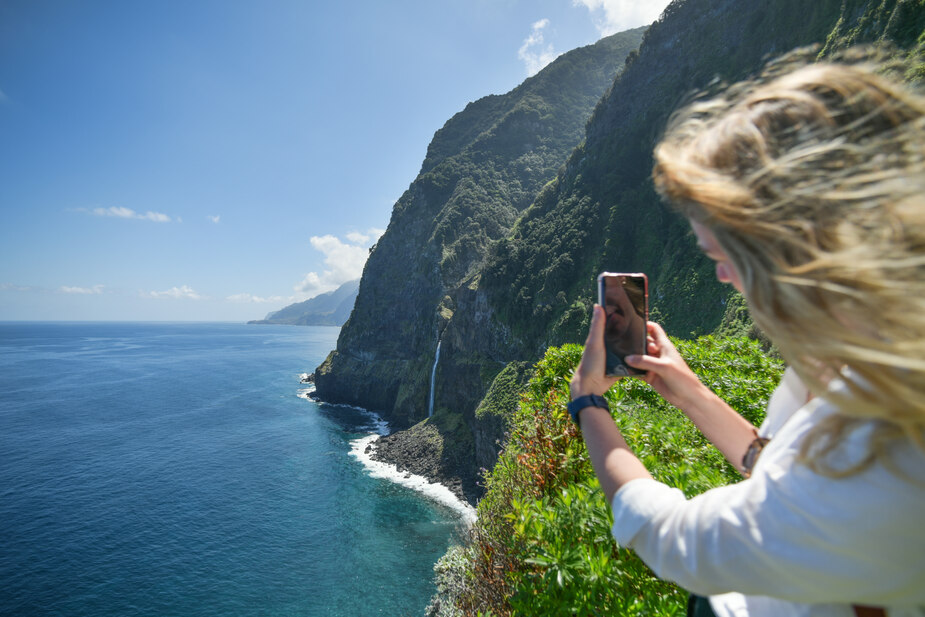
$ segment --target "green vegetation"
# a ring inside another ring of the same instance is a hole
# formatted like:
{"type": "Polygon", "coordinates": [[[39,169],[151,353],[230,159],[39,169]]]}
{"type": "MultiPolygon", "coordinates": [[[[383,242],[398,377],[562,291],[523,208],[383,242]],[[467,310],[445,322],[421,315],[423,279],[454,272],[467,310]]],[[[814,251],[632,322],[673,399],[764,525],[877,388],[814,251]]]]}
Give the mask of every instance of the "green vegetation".
{"type": "MultiPolygon", "coordinates": [[[[621,33],[564,55],[507,94],[483,97],[449,119],[433,138],[418,176],[395,206],[388,229],[370,255],[354,310],[328,363],[316,371],[318,393],[322,397],[382,411],[396,427],[410,426],[426,417],[433,354],[439,338],[443,343],[435,390],[437,408],[462,415],[479,453],[466,473],[474,478],[478,465],[490,467],[501,415],[475,413],[498,371],[513,361],[534,362],[548,346],[581,342],[586,331],[596,274],[602,270],[646,272],[649,276],[651,313],[673,337],[690,338],[713,332],[758,336],[735,292],[715,280],[712,264],[697,250],[686,222],[658,199],[651,182],[652,152],[670,114],[694,91],[705,91],[755,73],[768,58],[801,46],[816,45],[822,58],[853,43],[885,42],[925,59],[925,0],[736,0],[674,0],[650,28],[621,33]]],[[[925,76],[925,62],[913,62],[907,77],[925,76]]]]}
{"type": "Polygon", "coordinates": [[[492,384],[476,411],[476,417],[481,418],[487,415],[499,416],[506,419],[512,416],[517,407],[520,393],[532,374],[532,365],[528,362],[512,362],[503,368],[497,375],[490,379],[483,376],[483,381],[492,384]]]}
{"type": "MultiPolygon", "coordinates": [[[[490,475],[470,543],[449,552],[436,568],[441,591],[432,610],[436,615],[645,614],[678,614],[684,594],[653,577],[632,554],[609,541],[609,513],[592,476],[580,437],[564,416],[567,373],[577,361],[577,346],[586,334],[596,274],[602,270],[647,272],[650,280],[651,317],[680,339],[677,344],[706,382],[755,423],[781,368],[768,341],[754,328],[742,297],[716,280],[711,263],[696,247],[686,222],[658,199],[651,182],[652,152],[671,113],[694,91],[707,91],[755,73],[767,59],[799,47],[816,45],[822,58],[855,43],[895,44],[896,55],[913,55],[907,79],[925,79],[925,0],[674,0],[650,28],[622,33],[567,54],[507,94],[483,97],[449,120],[433,137],[419,175],[395,206],[389,228],[369,257],[354,312],[342,331],[337,350],[316,372],[318,393],[326,399],[381,410],[398,427],[425,419],[435,347],[442,340],[435,390],[435,414],[417,440],[441,436],[438,456],[443,477],[459,478],[467,496],[478,497],[477,469],[494,465],[497,440],[509,431],[509,441],[490,475]],[[534,377],[524,390],[525,368],[545,353],[534,377]],[[709,332],[734,339],[702,337],[709,332]]],[[[656,476],[690,494],[737,479],[736,474],[679,413],[638,381],[626,380],[610,394],[621,410],[617,418],[628,439],[656,476]]]]}
{"type": "Polygon", "coordinates": [[[524,351],[537,355],[549,345],[581,341],[587,326],[587,312],[575,312],[575,304],[589,306],[594,297],[593,278],[601,270],[646,272],[650,277],[651,305],[670,334],[689,338],[729,326],[729,303],[735,303],[734,292],[716,282],[710,264],[698,253],[684,221],[658,200],[651,183],[652,151],[671,113],[694,91],[709,91],[723,82],[733,82],[754,73],[767,58],[801,46],[820,45],[820,58],[858,43],[887,43],[897,47],[897,55],[915,54],[907,79],[925,78],[925,0],[779,0],[775,2],[744,0],[730,4],[709,0],[675,0],[646,32],[638,53],[628,56],[625,69],[596,108],[587,126],[585,142],[574,151],[554,182],[547,184],[513,227],[509,236],[496,244],[482,269],[480,288],[487,294],[498,319],[523,342],[524,351]]]}
{"type": "MultiPolygon", "coordinates": [[[[687,593],[655,577],[632,551],[618,547],[610,535],[611,515],[592,470],[581,436],[566,412],[570,374],[580,357],[581,347],[571,344],[549,349],[522,394],[519,407],[511,422],[510,438],[493,471],[486,477],[487,493],[478,506],[479,517],[465,545],[452,548],[435,568],[439,592],[432,606],[432,614],[444,617],[464,615],[682,615],[687,593]]],[[[640,379],[624,379],[608,395],[617,422],[634,450],[657,479],[684,491],[689,496],[739,480],[738,474],[679,411],[665,402],[640,379]]],[[[783,365],[763,352],[758,342],[746,338],[720,339],[709,336],[693,341],[675,340],[681,353],[704,382],[753,423],[760,423],[769,395],[779,380],[783,365]]]]}
{"type": "Polygon", "coordinates": [[[504,95],[490,95],[470,104],[446,122],[431,141],[419,175],[395,205],[389,227],[370,254],[354,309],[339,338],[337,353],[316,376],[319,396],[383,411],[395,426],[409,426],[426,417],[430,370],[437,339],[443,337],[445,358],[438,372],[438,397],[441,393],[471,416],[495,375],[487,373],[488,381],[466,381],[473,364],[493,365],[499,369],[512,360],[536,360],[536,353],[527,357],[493,349],[488,364],[454,348],[458,342],[468,342],[495,330],[483,327],[478,332],[444,336],[450,323],[457,322],[459,295],[467,294],[493,243],[507,236],[522,211],[530,206],[537,192],[554,177],[573,149],[581,142],[588,117],[621,68],[627,54],[639,46],[644,27],[602,38],[597,43],[565,53],[540,72],[504,95]]]}
{"type": "Polygon", "coordinates": [[[841,49],[859,42],[880,42],[889,41],[903,49],[911,49],[922,46],[923,41],[922,36],[925,29],[925,1],[921,0],[846,0],[843,5],[840,19],[827,38],[825,46],[820,55],[827,55],[837,49],[841,49]]]}

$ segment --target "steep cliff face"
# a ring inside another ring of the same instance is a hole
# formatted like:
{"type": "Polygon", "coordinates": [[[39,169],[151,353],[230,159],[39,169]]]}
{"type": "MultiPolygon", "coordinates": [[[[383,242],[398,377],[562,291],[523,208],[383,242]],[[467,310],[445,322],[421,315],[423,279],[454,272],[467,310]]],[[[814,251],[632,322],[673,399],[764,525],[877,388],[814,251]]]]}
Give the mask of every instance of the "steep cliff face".
{"type": "Polygon", "coordinates": [[[809,4],[800,0],[675,0],[648,30],[638,53],[634,54],[612,90],[601,100],[588,124],[586,140],[573,154],[555,182],[548,185],[519,220],[511,236],[495,246],[482,271],[479,284],[492,314],[489,320],[510,330],[521,346],[517,357],[534,357],[548,345],[581,341],[587,326],[595,274],[603,270],[644,271],[649,275],[652,314],[673,335],[684,336],[714,331],[729,306],[731,290],[715,280],[711,264],[695,247],[686,223],[662,204],[655,194],[650,179],[653,149],[670,115],[691,93],[716,87],[715,81],[733,82],[758,69],[765,59],[804,45],[825,45],[821,55],[855,43],[886,41],[922,53],[925,6],[918,0],[820,0],[809,4]]]}
{"type": "Polygon", "coordinates": [[[811,3],[789,0],[768,3],[761,0],[675,0],[646,33],[638,54],[632,54],[624,71],[589,120],[585,142],[576,149],[554,183],[549,183],[518,221],[509,237],[496,243],[472,287],[479,287],[469,296],[461,296],[468,310],[459,310],[451,326],[461,332],[478,333],[478,343],[465,334],[470,349],[490,349],[516,360],[537,359],[547,346],[583,341],[595,295],[594,280],[599,271],[643,271],[649,275],[652,318],[662,323],[670,334],[683,337],[711,332],[743,308],[741,296],[715,279],[712,263],[696,248],[687,223],[658,200],[650,179],[653,149],[671,113],[693,92],[743,78],[760,67],[766,59],[800,46],[825,45],[821,55],[852,44],[887,41],[913,52],[920,59],[918,74],[908,78],[921,78],[925,48],[925,4],[917,0],[821,0],[811,3]]]}
{"type": "MultiPolygon", "coordinates": [[[[467,281],[479,270],[492,243],[507,236],[520,213],[529,206],[542,185],[552,179],[583,135],[585,123],[598,100],[610,85],[628,53],[640,44],[643,28],[603,39],[597,44],[569,52],[508,94],[480,99],[452,118],[433,138],[419,176],[395,205],[390,224],[368,259],[353,313],[341,333],[337,347],[316,372],[317,393],[327,401],[350,403],[381,411],[396,426],[408,426],[428,416],[431,374],[436,346],[452,321],[460,294],[467,294],[467,281]]],[[[507,358],[505,354],[498,358],[467,360],[464,381],[470,387],[459,393],[461,399],[448,402],[441,396],[436,406],[450,409],[473,408],[507,358]]],[[[458,345],[455,338],[445,344],[450,359],[469,344],[458,345]]],[[[449,378],[438,368],[440,384],[449,378]]]]}
{"type": "MultiPolygon", "coordinates": [[[[590,70],[599,78],[615,65],[589,59],[597,46],[581,50],[583,62],[566,66],[562,59],[540,75],[556,76],[546,85],[530,80],[504,97],[486,97],[452,119],[435,137],[418,178],[395,207],[389,229],[371,255],[363,277],[356,306],[335,350],[316,372],[321,397],[381,410],[400,427],[422,422],[414,431],[394,436],[386,450],[401,451],[397,444],[426,432],[440,442],[431,449],[438,460],[432,477],[450,482],[472,501],[478,496],[478,468],[492,466],[504,425],[504,409],[516,404],[491,387],[496,378],[510,388],[525,379],[524,363],[538,359],[547,345],[581,341],[586,330],[595,274],[603,269],[648,272],[653,315],[672,335],[687,336],[714,331],[729,308],[739,307],[727,288],[716,282],[710,262],[695,248],[686,223],[657,200],[650,181],[652,149],[670,114],[692,90],[707,88],[716,77],[731,82],[757,69],[766,57],[814,43],[830,51],[848,44],[886,39],[921,50],[924,6],[920,0],[777,0],[675,0],[648,30],[639,49],[627,56],[624,71],[596,106],[583,134],[580,119],[564,120],[556,99],[576,89],[579,71],[590,70]],[[436,369],[433,418],[427,418],[431,374],[438,340],[442,348],[436,369]],[[569,143],[576,147],[567,158],[559,154],[569,143]]],[[[622,65],[627,49],[607,51],[622,65]]]]}
{"type": "Polygon", "coordinates": [[[692,90],[703,88],[715,77],[734,81],[759,66],[763,58],[802,45],[824,41],[839,17],[842,0],[823,0],[811,3],[789,0],[768,3],[761,0],[690,0],[670,4],[660,20],[651,26],[640,49],[609,94],[601,101],[588,125],[586,142],[573,153],[562,175],[542,193],[518,223],[514,234],[495,247],[479,283],[498,322],[510,327],[523,341],[523,352],[536,354],[548,345],[581,341],[594,293],[593,280],[598,271],[643,271],[649,275],[652,312],[673,335],[684,336],[712,331],[721,321],[730,291],[714,279],[711,264],[696,251],[685,222],[668,210],[655,195],[650,178],[653,148],[670,114],[692,90]]]}

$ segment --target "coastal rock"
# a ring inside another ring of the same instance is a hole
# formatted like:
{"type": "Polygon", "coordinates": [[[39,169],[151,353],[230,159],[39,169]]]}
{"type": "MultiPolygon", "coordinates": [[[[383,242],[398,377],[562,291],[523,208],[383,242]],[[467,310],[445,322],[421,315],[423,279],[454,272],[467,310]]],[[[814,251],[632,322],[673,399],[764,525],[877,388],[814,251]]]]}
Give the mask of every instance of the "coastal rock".
{"type": "Polygon", "coordinates": [[[535,357],[535,349],[522,349],[508,327],[502,326],[479,289],[479,271],[496,243],[509,236],[516,221],[532,205],[538,192],[554,179],[571,151],[581,142],[588,117],[623,66],[625,57],[640,44],[644,27],[604,38],[592,45],[568,52],[506,95],[490,95],[468,105],[434,135],[418,177],[395,204],[388,228],[371,252],[361,280],[357,300],[334,350],[315,372],[317,393],[323,400],[363,407],[381,414],[396,429],[408,429],[424,422],[427,430],[392,436],[376,449],[381,460],[420,468],[428,478],[456,486],[471,504],[479,497],[479,469],[493,465],[504,423],[496,418],[478,418],[475,411],[495,376],[512,361],[535,357]],[[413,450],[410,441],[433,438],[435,430],[443,440],[439,449],[434,442],[413,450]],[[437,345],[442,344],[439,362],[434,370],[437,345]],[[431,393],[435,399],[432,417],[428,418],[431,393]]]}
{"type": "Polygon", "coordinates": [[[433,482],[446,486],[461,500],[475,505],[479,492],[474,474],[464,476],[457,472],[461,467],[459,460],[453,460],[453,447],[448,447],[447,440],[434,422],[426,420],[405,430],[396,432],[378,439],[369,451],[374,460],[395,465],[398,471],[422,476],[433,482]]]}

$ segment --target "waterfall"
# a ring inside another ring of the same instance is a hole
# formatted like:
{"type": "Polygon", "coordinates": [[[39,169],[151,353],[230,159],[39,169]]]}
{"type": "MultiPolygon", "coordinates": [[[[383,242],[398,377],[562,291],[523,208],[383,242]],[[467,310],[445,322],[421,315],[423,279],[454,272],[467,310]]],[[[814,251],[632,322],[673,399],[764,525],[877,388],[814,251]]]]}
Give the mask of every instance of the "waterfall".
{"type": "Polygon", "coordinates": [[[440,353],[440,346],[441,342],[438,338],[438,342],[436,348],[435,357],[430,382],[430,389],[429,406],[428,417],[432,417],[434,408],[435,388],[435,376],[440,353]]]}

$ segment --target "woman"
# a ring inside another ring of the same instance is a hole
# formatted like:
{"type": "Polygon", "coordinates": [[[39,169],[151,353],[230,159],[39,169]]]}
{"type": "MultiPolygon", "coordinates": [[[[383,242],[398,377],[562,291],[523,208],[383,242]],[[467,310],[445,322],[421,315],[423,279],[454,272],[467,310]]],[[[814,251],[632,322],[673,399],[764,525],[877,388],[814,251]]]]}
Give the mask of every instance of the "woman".
{"type": "Polygon", "coordinates": [[[647,356],[629,356],[626,363],[647,372],[645,380],[668,401],[680,408],[748,479],[686,500],[681,492],[654,481],[624,440],[600,397],[616,381],[603,376],[602,309],[596,305],[584,355],[571,383],[571,413],[578,419],[592,462],[614,513],[613,535],[621,545],[631,547],[660,575],[708,599],[692,596],[691,615],[712,609],[718,616],[845,616],[887,613],[890,617],[925,616],[925,162],[925,100],[876,73],[877,67],[860,63],[871,52],[855,50],[830,63],[806,64],[804,51],[770,64],[759,78],[736,85],[714,100],[697,102],[675,116],[655,155],[654,178],[658,191],[688,218],[700,247],[716,264],[716,276],[743,292],[755,321],[776,345],[789,366],[769,405],[765,423],[757,430],[697,380],[658,325],[649,322],[647,356]]]}

